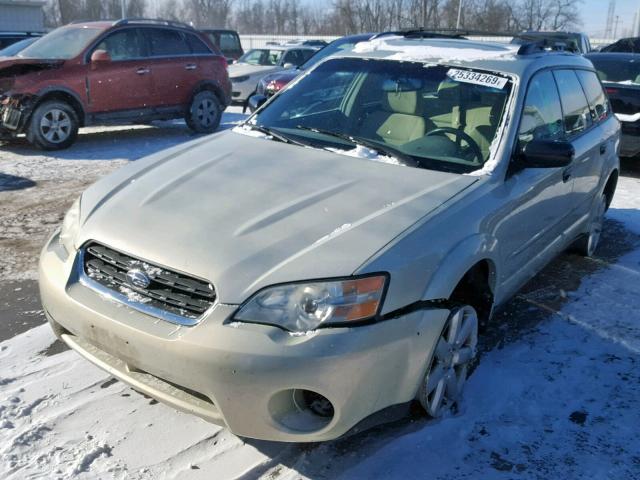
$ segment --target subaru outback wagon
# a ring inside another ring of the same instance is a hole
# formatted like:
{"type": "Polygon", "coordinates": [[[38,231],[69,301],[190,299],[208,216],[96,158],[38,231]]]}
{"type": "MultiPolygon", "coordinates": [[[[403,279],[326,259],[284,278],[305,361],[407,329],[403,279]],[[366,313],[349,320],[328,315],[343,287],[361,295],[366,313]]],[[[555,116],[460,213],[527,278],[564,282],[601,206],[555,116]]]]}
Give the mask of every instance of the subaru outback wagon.
{"type": "Polygon", "coordinates": [[[196,132],[212,132],[218,127],[222,112],[230,102],[231,85],[228,78],[226,61],[203,34],[185,25],[167,21],[125,20],[113,22],[92,22],[72,24],[55,30],[23,50],[15,57],[0,59],[0,138],[9,138],[24,132],[30,142],[39,147],[50,150],[66,148],[75,141],[80,126],[101,124],[144,123],[154,120],[184,118],[188,126],[196,132]]]}
{"type": "Polygon", "coordinates": [[[44,248],[40,260],[40,287],[45,313],[57,335],[80,354],[143,393],[227,428],[241,436],[284,441],[318,441],[339,437],[370,414],[390,406],[417,400],[432,418],[457,407],[476,351],[480,324],[556,255],[571,246],[593,256],[617,180],[619,127],[591,63],[580,56],[525,45],[521,47],[453,40],[409,40],[402,37],[386,37],[358,44],[352,53],[326,59],[273,97],[242,126],[138,160],[97,182],[82,194],[44,248]]]}

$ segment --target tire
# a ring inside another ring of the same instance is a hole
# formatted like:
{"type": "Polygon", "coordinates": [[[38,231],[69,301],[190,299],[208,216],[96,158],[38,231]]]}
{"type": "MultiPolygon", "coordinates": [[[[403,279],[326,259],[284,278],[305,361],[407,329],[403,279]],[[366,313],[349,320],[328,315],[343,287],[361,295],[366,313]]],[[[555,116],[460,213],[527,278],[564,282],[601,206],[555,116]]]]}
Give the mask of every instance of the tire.
{"type": "Polygon", "coordinates": [[[219,100],[213,92],[209,91],[201,91],[194,96],[188,111],[185,116],[185,120],[189,128],[195,132],[200,133],[212,133],[217,129],[220,123],[222,114],[222,109],[219,100]]]}
{"type": "Polygon", "coordinates": [[[599,198],[597,203],[595,206],[590,218],[588,231],[576,241],[574,248],[578,253],[586,257],[592,257],[594,256],[601,238],[601,234],[604,226],[604,219],[607,208],[607,197],[603,193],[599,198]]]}
{"type": "Polygon", "coordinates": [[[434,351],[418,390],[417,399],[427,414],[433,418],[441,417],[450,410],[457,410],[469,372],[469,368],[474,362],[477,352],[478,330],[478,317],[474,308],[468,305],[461,305],[451,309],[443,330],[436,343],[434,351]]]}
{"type": "Polygon", "coordinates": [[[27,133],[27,138],[30,143],[39,148],[46,150],[58,150],[67,148],[73,144],[77,138],[79,126],[79,122],[76,112],[68,103],[58,100],[48,100],[37,106],[31,116],[27,133]]]}

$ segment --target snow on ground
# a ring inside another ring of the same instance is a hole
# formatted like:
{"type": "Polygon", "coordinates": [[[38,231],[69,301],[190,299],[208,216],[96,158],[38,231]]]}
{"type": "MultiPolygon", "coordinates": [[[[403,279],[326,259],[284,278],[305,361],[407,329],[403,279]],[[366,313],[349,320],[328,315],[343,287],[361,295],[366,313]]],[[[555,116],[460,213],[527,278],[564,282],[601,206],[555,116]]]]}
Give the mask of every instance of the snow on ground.
{"type": "MultiPolygon", "coordinates": [[[[217,479],[238,478],[293,479],[508,479],[640,479],[640,314],[640,179],[623,177],[608,217],[607,232],[597,258],[592,261],[565,254],[541,273],[499,315],[483,339],[481,362],[468,383],[465,401],[458,415],[433,422],[416,413],[404,419],[331,442],[307,445],[284,444],[240,439],[224,429],[179,412],[140,395],[68,350],[51,356],[47,350],[55,339],[45,324],[0,343],[0,479],[217,479]]],[[[61,202],[69,203],[88,182],[128,160],[189,138],[181,127],[172,126],[125,133],[127,141],[111,144],[111,134],[83,140],[94,151],[90,160],[83,160],[80,148],[53,159],[18,145],[0,153],[1,171],[37,182],[33,188],[0,193],[3,209],[0,230],[0,267],[7,275],[6,256],[19,249],[8,240],[23,242],[39,235],[38,249],[47,231],[58,221],[61,202]],[[57,203],[57,208],[47,209],[48,198],[57,203]],[[41,224],[51,214],[50,224],[41,224]]],[[[8,267],[9,275],[32,269],[32,257],[8,267]]]]}

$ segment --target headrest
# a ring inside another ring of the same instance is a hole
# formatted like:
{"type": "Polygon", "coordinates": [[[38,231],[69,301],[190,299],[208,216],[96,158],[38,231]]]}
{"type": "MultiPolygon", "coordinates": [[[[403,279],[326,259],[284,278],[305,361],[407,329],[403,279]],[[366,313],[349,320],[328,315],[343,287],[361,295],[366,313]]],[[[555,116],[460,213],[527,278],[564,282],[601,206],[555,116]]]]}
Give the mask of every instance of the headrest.
{"type": "Polygon", "coordinates": [[[405,92],[391,92],[387,93],[387,99],[390,110],[395,113],[399,113],[412,115],[416,114],[418,102],[418,91],[407,91],[405,92]]]}

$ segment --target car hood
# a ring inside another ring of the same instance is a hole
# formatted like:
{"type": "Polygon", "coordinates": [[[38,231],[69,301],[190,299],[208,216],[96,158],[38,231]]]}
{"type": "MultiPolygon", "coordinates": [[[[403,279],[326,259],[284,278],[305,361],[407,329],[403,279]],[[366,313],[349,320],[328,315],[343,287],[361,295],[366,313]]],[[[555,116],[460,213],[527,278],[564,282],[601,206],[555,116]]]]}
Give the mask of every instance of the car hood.
{"type": "Polygon", "coordinates": [[[239,304],[262,287],[283,282],[351,275],[360,269],[371,256],[420,219],[477,181],[476,177],[397,166],[320,150],[295,146],[227,131],[204,139],[200,139],[132,163],[97,182],[83,194],[81,205],[81,227],[76,246],[94,240],[153,263],[209,280],[215,286],[221,303],[239,304]]]}
{"type": "Polygon", "coordinates": [[[13,56],[14,57],[0,57],[0,76],[17,75],[45,69],[56,68],[63,64],[65,60],[47,59],[41,59],[25,58],[13,56]]]}
{"type": "Polygon", "coordinates": [[[246,64],[234,64],[229,66],[228,71],[230,79],[231,78],[248,75],[261,74],[266,74],[278,71],[283,69],[279,66],[266,66],[246,64]]]}

